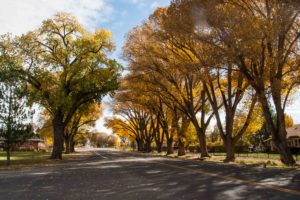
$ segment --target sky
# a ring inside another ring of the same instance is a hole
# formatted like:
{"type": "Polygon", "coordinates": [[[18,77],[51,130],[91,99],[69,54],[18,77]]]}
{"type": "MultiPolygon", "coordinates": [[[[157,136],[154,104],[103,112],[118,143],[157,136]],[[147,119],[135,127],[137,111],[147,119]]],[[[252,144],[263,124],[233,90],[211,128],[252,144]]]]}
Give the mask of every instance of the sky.
{"type": "MultiPolygon", "coordinates": [[[[142,23],[157,7],[166,6],[169,4],[170,0],[0,0],[0,35],[8,32],[14,35],[18,35],[34,29],[40,26],[43,20],[51,17],[58,12],[67,12],[72,14],[77,17],[80,23],[89,30],[92,31],[96,28],[108,28],[112,33],[116,46],[116,50],[112,56],[125,66],[126,64],[121,58],[121,50],[124,43],[126,34],[134,27],[142,23]]],[[[300,95],[298,94],[293,97],[293,102],[287,109],[287,113],[293,116],[295,122],[300,124],[300,95]]],[[[104,121],[103,118],[108,117],[112,115],[108,103],[104,103],[104,114],[102,118],[97,121],[96,129],[100,131],[111,133],[111,131],[106,129],[103,125],[104,121]]],[[[107,98],[105,102],[109,101],[107,98]]]]}

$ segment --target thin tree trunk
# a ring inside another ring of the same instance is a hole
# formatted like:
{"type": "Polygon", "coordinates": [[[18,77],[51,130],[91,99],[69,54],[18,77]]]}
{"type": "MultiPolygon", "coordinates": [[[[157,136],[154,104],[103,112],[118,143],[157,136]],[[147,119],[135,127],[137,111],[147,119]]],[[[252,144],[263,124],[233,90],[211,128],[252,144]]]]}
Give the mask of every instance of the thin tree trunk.
{"type": "Polygon", "coordinates": [[[70,154],[71,150],[71,140],[70,136],[66,136],[68,137],[65,137],[65,154],[70,154]]]}
{"type": "Polygon", "coordinates": [[[200,128],[198,124],[193,123],[195,127],[197,134],[199,142],[201,155],[200,154],[201,158],[210,157],[210,156],[207,149],[206,138],[204,131],[200,128]]]}
{"type": "Polygon", "coordinates": [[[169,138],[168,140],[167,138],[167,155],[173,154],[174,153],[173,144],[173,138],[169,138]]]}
{"type": "Polygon", "coordinates": [[[190,121],[188,117],[184,116],[182,116],[181,119],[181,124],[180,128],[178,124],[176,127],[178,135],[178,156],[182,156],[186,154],[185,147],[186,133],[191,121],[190,121]]]}
{"type": "Polygon", "coordinates": [[[179,139],[178,142],[178,156],[181,156],[186,155],[185,146],[185,142],[184,144],[183,140],[179,139]]]}
{"type": "Polygon", "coordinates": [[[9,145],[8,144],[6,151],[7,162],[6,163],[8,167],[11,163],[10,158],[10,152],[11,154],[10,149],[11,149],[9,145]]]}
{"type": "Polygon", "coordinates": [[[75,152],[75,145],[74,136],[71,136],[70,145],[70,152],[73,153],[75,152]]]}
{"type": "Polygon", "coordinates": [[[162,142],[156,142],[157,152],[160,153],[162,152],[162,142]]]}
{"type": "Polygon", "coordinates": [[[152,141],[146,141],[146,152],[148,153],[152,151],[151,142],[152,141]]]}
{"type": "Polygon", "coordinates": [[[54,137],[54,141],[52,153],[50,159],[62,159],[63,146],[64,140],[64,135],[65,127],[62,121],[63,118],[59,115],[58,115],[54,117],[53,122],[54,137]]]}
{"type": "Polygon", "coordinates": [[[160,118],[157,119],[156,131],[155,136],[155,140],[156,146],[158,153],[161,153],[162,151],[162,147],[164,139],[165,133],[165,131],[162,131],[161,133],[160,128],[160,118]]]}
{"type": "Polygon", "coordinates": [[[140,152],[142,152],[144,147],[143,148],[144,144],[143,146],[143,141],[141,139],[137,139],[136,141],[137,143],[139,153],[140,152]]]}

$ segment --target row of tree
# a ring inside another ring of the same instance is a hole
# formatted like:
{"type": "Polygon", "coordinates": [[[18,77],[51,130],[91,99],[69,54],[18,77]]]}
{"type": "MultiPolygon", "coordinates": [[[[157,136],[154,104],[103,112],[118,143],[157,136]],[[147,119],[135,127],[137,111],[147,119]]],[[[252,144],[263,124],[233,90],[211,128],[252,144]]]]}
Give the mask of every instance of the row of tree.
{"type": "Polygon", "coordinates": [[[48,119],[48,124],[53,128],[53,149],[51,159],[61,159],[64,146],[64,141],[67,153],[75,145],[70,145],[76,134],[82,126],[93,123],[99,114],[99,104],[104,96],[112,93],[118,86],[118,80],[120,76],[121,66],[114,60],[107,57],[114,50],[114,45],[111,39],[111,35],[107,30],[99,29],[93,32],[87,31],[78,23],[77,19],[69,14],[63,13],[57,13],[54,18],[45,20],[39,28],[22,35],[13,37],[9,34],[2,35],[0,39],[0,69],[3,80],[12,79],[19,82],[24,89],[24,96],[30,105],[37,104],[44,109],[44,113],[48,119]]]}
{"type": "Polygon", "coordinates": [[[89,139],[90,145],[94,147],[103,148],[108,148],[106,147],[114,148],[119,147],[119,141],[117,136],[115,135],[109,135],[103,132],[94,132],[90,134],[89,139]]]}
{"type": "Polygon", "coordinates": [[[128,73],[121,84],[121,88],[116,97],[114,108],[116,116],[107,120],[107,125],[120,135],[126,135],[137,142],[139,150],[150,151],[153,139],[160,152],[163,141],[167,141],[168,153],[172,153],[172,145],[175,138],[179,149],[178,154],[183,155],[188,129],[192,124],[198,138],[202,157],[209,156],[206,143],[206,135],[210,122],[214,119],[227,153],[225,161],[231,161],[235,159],[235,145],[246,134],[258,131],[264,123],[272,137],[273,145],[280,154],[282,163],[293,166],[295,162],[288,147],[286,137],[285,109],[289,101],[289,97],[299,88],[300,60],[299,51],[300,5],[299,1],[259,0],[250,1],[234,0],[173,0],[168,8],[158,8],[143,24],[135,28],[128,34],[127,41],[124,47],[124,56],[129,64],[128,73]]]}

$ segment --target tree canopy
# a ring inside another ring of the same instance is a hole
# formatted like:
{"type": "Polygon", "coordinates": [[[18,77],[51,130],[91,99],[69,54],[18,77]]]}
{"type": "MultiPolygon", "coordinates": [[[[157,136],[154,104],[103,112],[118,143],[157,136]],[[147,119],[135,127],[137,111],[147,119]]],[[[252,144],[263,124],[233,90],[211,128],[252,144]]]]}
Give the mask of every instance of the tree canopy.
{"type": "Polygon", "coordinates": [[[54,18],[45,20],[39,28],[23,35],[12,39],[7,38],[2,41],[3,50],[3,54],[8,55],[5,63],[8,69],[6,72],[23,80],[28,84],[28,95],[31,101],[39,104],[46,109],[48,113],[52,116],[52,121],[54,132],[54,146],[52,154],[52,158],[61,158],[61,153],[63,149],[63,136],[66,128],[72,118],[76,112],[82,105],[95,102],[100,102],[105,95],[110,94],[118,87],[118,79],[120,75],[121,66],[114,59],[108,58],[108,54],[112,52],[114,48],[109,31],[102,29],[98,29],[93,32],[89,32],[82,27],[74,16],[66,13],[57,13],[54,18]]]}

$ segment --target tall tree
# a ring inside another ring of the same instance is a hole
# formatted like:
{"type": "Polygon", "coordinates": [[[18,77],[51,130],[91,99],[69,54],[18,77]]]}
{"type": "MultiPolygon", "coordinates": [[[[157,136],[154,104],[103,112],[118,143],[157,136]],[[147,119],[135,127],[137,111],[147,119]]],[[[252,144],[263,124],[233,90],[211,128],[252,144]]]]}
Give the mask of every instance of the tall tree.
{"type": "Polygon", "coordinates": [[[253,119],[253,114],[255,110],[256,98],[255,94],[251,94],[251,89],[249,92],[249,84],[245,80],[244,76],[238,72],[233,72],[231,66],[228,66],[228,69],[224,71],[219,69],[213,70],[207,70],[207,78],[208,80],[205,86],[209,100],[214,111],[215,116],[220,135],[224,143],[226,150],[226,157],[224,161],[226,162],[235,161],[235,145],[243,135],[246,131],[250,124],[253,119]],[[245,119],[242,124],[239,128],[234,127],[236,120],[240,120],[241,116],[239,114],[241,109],[246,110],[246,115],[245,119]],[[224,113],[225,117],[225,124],[223,127],[222,122],[221,113],[224,113]],[[223,105],[223,109],[219,109],[219,104],[223,105]]]}
{"type": "Polygon", "coordinates": [[[6,151],[7,157],[7,165],[10,165],[10,154],[11,150],[15,145],[19,145],[23,143],[27,139],[33,135],[33,131],[32,126],[30,123],[32,115],[32,112],[27,105],[27,100],[24,96],[23,90],[21,86],[20,87],[20,82],[14,81],[8,81],[2,82],[0,84],[1,97],[0,95],[0,136],[4,141],[4,147],[6,151]]]}
{"type": "Polygon", "coordinates": [[[290,94],[299,84],[299,80],[296,74],[299,74],[299,39],[300,35],[299,30],[300,23],[299,22],[300,3],[296,0],[287,1],[269,0],[264,1],[260,0],[249,1],[237,0],[222,1],[214,0],[210,1],[202,0],[193,0],[189,1],[173,0],[172,7],[179,12],[178,19],[175,24],[182,32],[187,33],[213,48],[221,55],[229,61],[236,64],[235,70],[240,71],[245,77],[256,92],[259,101],[262,107],[263,113],[266,120],[268,129],[272,134],[272,139],[276,149],[280,153],[282,162],[288,165],[294,165],[295,161],[292,156],[287,145],[286,134],[286,127],[284,119],[284,115],[286,104],[290,94]],[[271,111],[273,104],[275,108],[276,118],[275,123],[272,119],[272,115],[271,111]],[[190,11],[201,11],[196,14],[190,11]],[[179,23],[184,21],[188,23],[179,23]]]}
{"type": "MultiPolygon", "coordinates": [[[[202,157],[209,156],[206,146],[205,135],[206,130],[213,116],[209,109],[208,100],[206,95],[200,78],[201,74],[196,72],[194,66],[198,64],[189,49],[182,44],[187,41],[194,43],[188,39],[178,43],[179,38],[166,31],[163,26],[164,21],[165,9],[158,9],[150,18],[147,22],[131,31],[128,36],[128,40],[124,48],[124,54],[129,62],[131,73],[128,79],[147,85],[148,89],[147,93],[152,92],[152,95],[161,96],[164,104],[168,106],[173,111],[178,110],[189,118],[187,119],[192,122],[196,129],[199,140],[202,157]],[[201,120],[198,119],[199,114],[201,114],[201,120]]],[[[172,116],[176,116],[178,111],[172,116]]]]}
{"type": "Polygon", "coordinates": [[[62,158],[64,132],[72,117],[81,106],[87,103],[100,102],[103,97],[117,89],[120,66],[116,61],[108,58],[107,54],[113,50],[113,44],[111,40],[111,34],[106,30],[102,29],[98,29],[94,32],[88,32],[80,25],[75,17],[65,13],[57,13],[54,18],[45,20],[40,28],[15,39],[12,44],[16,53],[11,53],[11,58],[7,63],[14,62],[14,66],[9,69],[9,73],[22,79],[30,85],[29,95],[32,101],[38,103],[42,106],[51,114],[54,133],[54,144],[51,159],[58,159],[62,158]]]}

